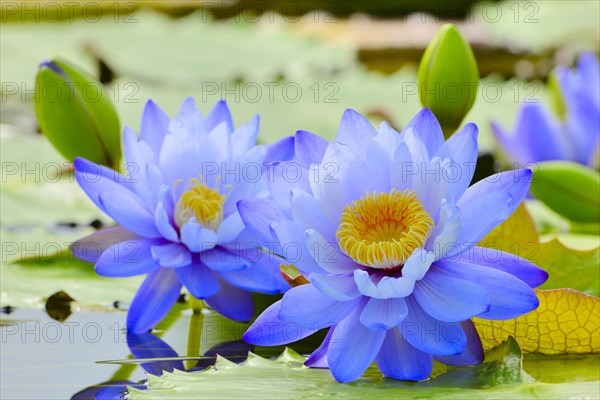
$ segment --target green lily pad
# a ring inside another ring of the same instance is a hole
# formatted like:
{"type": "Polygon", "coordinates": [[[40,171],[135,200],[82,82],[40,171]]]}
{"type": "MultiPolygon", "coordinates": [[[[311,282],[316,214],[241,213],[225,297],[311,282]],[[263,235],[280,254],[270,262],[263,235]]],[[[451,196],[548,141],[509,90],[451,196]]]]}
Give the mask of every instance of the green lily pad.
{"type": "MultiPolygon", "coordinates": [[[[375,367],[371,367],[358,381],[348,384],[342,384],[335,381],[327,369],[313,369],[302,366],[305,358],[288,348],[277,359],[267,359],[250,353],[247,361],[240,365],[219,357],[215,366],[198,373],[177,371],[166,373],[161,377],[148,376],[148,390],[129,389],[131,399],[153,399],[226,398],[263,399],[347,398],[358,399],[423,398],[466,399],[496,399],[517,398],[521,399],[586,398],[594,398],[600,389],[597,371],[577,369],[582,375],[570,376],[569,382],[555,383],[536,382],[521,370],[521,352],[514,341],[502,344],[488,354],[488,359],[480,366],[473,368],[457,368],[424,382],[404,382],[383,378],[375,367]]],[[[529,364],[532,368],[530,374],[544,376],[534,369],[544,365],[537,360],[529,364]]],[[[593,357],[590,365],[598,364],[599,358],[593,357]]],[[[576,360],[564,359],[564,363],[576,362],[576,360]]]]}

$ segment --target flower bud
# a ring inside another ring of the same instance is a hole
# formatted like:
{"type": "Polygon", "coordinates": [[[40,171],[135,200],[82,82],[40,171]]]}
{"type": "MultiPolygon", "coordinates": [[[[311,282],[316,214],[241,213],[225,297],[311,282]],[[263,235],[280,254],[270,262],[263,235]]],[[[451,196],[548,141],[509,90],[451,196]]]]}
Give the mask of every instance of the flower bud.
{"type": "Polygon", "coordinates": [[[42,62],[36,78],[36,87],[35,108],[38,122],[42,131],[48,138],[54,147],[71,162],[77,157],[82,157],[99,164],[116,168],[121,158],[120,127],[118,116],[105,87],[91,75],[75,66],[59,60],[42,62]]]}
{"type": "Polygon", "coordinates": [[[453,134],[460,125],[462,121],[475,102],[479,78],[478,68],[472,49],[453,24],[446,24],[438,32],[425,51],[418,69],[418,77],[420,97],[422,105],[430,109],[438,119],[447,138],[453,134]]]}

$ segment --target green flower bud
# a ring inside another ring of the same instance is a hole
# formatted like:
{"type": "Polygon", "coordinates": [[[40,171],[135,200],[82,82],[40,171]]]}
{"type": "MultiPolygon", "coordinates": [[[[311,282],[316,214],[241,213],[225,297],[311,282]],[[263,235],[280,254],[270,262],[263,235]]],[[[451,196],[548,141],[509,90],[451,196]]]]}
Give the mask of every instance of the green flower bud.
{"type": "Polygon", "coordinates": [[[600,218],[600,174],[595,170],[573,162],[558,161],[540,162],[534,172],[530,189],[533,195],[557,213],[574,222],[598,222],[600,218]]]}
{"type": "Polygon", "coordinates": [[[82,157],[99,164],[117,168],[121,157],[120,134],[120,125],[117,113],[104,86],[91,75],[72,65],[60,60],[42,62],[36,78],[36,87],[35,108],[40,128],[57,150],[71,162],[76,157],[82,157]]]}
{"type": "Polygon", "coordinates": [[[446,24],[438,32],[427,48],[420,63],[418,72],[419,92],[422,105],[430,109],[438,119],[447,138],[452,135],[460,125],[462,121],[475,102],[479,80],[478,66],[471,48],[453,24],[446,24]]]}

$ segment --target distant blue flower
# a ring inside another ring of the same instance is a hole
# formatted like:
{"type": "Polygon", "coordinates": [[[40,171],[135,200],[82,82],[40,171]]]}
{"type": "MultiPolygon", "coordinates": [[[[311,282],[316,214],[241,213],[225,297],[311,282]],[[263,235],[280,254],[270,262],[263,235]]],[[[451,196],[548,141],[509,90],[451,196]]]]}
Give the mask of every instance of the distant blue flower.
{"type": "Polygon", "coordinates": [[[532,289],[548,279],[545,272],[527,261],[513,255],[475,246],[487,233],[507,218],[521,202],[528,189],[532,171],[525,169],[498,174],[470,186],[478,151],[477,126],[468,124],[445,143],[440,126],[431,112],[425,109],[416,116],[400,134],[383,122],[377,132],[361,115],[349,109],[344,113],[335,141],[330,143],[311,133],[300,131],[295,135],[295,159],[275,165],[270,172],[272,199],[246,199],[238,204],[242,219],[256,236],[275,252],[284,256],[309,278],[310,283],[292,288],[276,303],[264,311],[244,335],[244,340],[256,345],[281,345],[303,338],[322,328],[330,328],[324,342],[307,360],[306,366],[329,367],[337,380],[345,382],[356,380],[374,360],[386,376],[404,380],[421,380],[429,377],[434,359],[453,365],[472,365],[482,361],[483,351],[469,318],[500,319],[514,318],[537,308],[538,300],[532,289]]]}
{"type": "Polygon", "coordinates": [[[146,332],[163,318],[178,298],[182,285],[196,298],[205,299],[207,304],[224,316],[237,320],[249,320],[253,313],[253,301],[249,291],[277,293],[289,288],[278,272],[280,260],[265,252],[244,233],[244,226],[235,204],[242,198],[268,196],[268,191],[263,166],[271,160],[287,160],[293,155],[293,138],[286,138],[270,146],[255,146],[260,124],[258,115],[235,130],[227,104],[221,100],[205,118],[190,98],[184,102],[177,117],[172,120],[150,100],[147,104],[142,118],[140,138],[129,127],[124,130],[123,143],[128,175],[124,176],[114,171],[82,159],[75,159],[75,177],[85,192],[98,207],[121,226],[102,230],[75,243],[71,249],[77,256],[95,263],[95,270],[99,275],[119,277],[148,274],[134,298],[128,312],[127,329],[133,332],[146,332]]]}
{"type": "Polygon", "coordinates": [[[522,106],[518,115],[514,132],[507,132],[496,123],[492,123],[493,131],[504,150],[509,157],[523,166],[530,163],[554,160],[572,161],[593,167],[598,163],[600,140],[600,71],[598,61],[595,55],[587,53],[580,56],[576,69],[570,70],[562,65],[556,72],[566,110],[566,117],[564,121],[560,121],[548,112],[541,103],[529,103],[522,106]]]}

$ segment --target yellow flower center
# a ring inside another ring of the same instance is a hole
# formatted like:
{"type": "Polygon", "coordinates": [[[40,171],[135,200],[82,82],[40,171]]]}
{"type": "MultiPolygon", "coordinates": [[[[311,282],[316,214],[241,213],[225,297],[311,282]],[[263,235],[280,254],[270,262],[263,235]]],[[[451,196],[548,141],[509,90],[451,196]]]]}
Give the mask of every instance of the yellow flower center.
{"type": "Polygon", "coordinates": [[[341,221],[336,233],[340,248],[357,263],[377,269],[395,269],[402,266],[415,249],[421,247],[434,227],[434,222],[417,196],[415,192],[407,190],[401,192],[393,190],[389,193],[369,193],[360,199],[345,207],[341,215],[341,221]]]}
{"type": "Polygon", "coordinates": [[[223,207],[225,200],[225,196],[220,194],[218,190],[210,188],[204,183],[197,179],[191,179],[188,184],[188,188],[181,196],[175,208],[175,220],[178,226],[181,226],[193,217],[201,224],[205,227],[216,230],[223,219],[223,207]]]}

